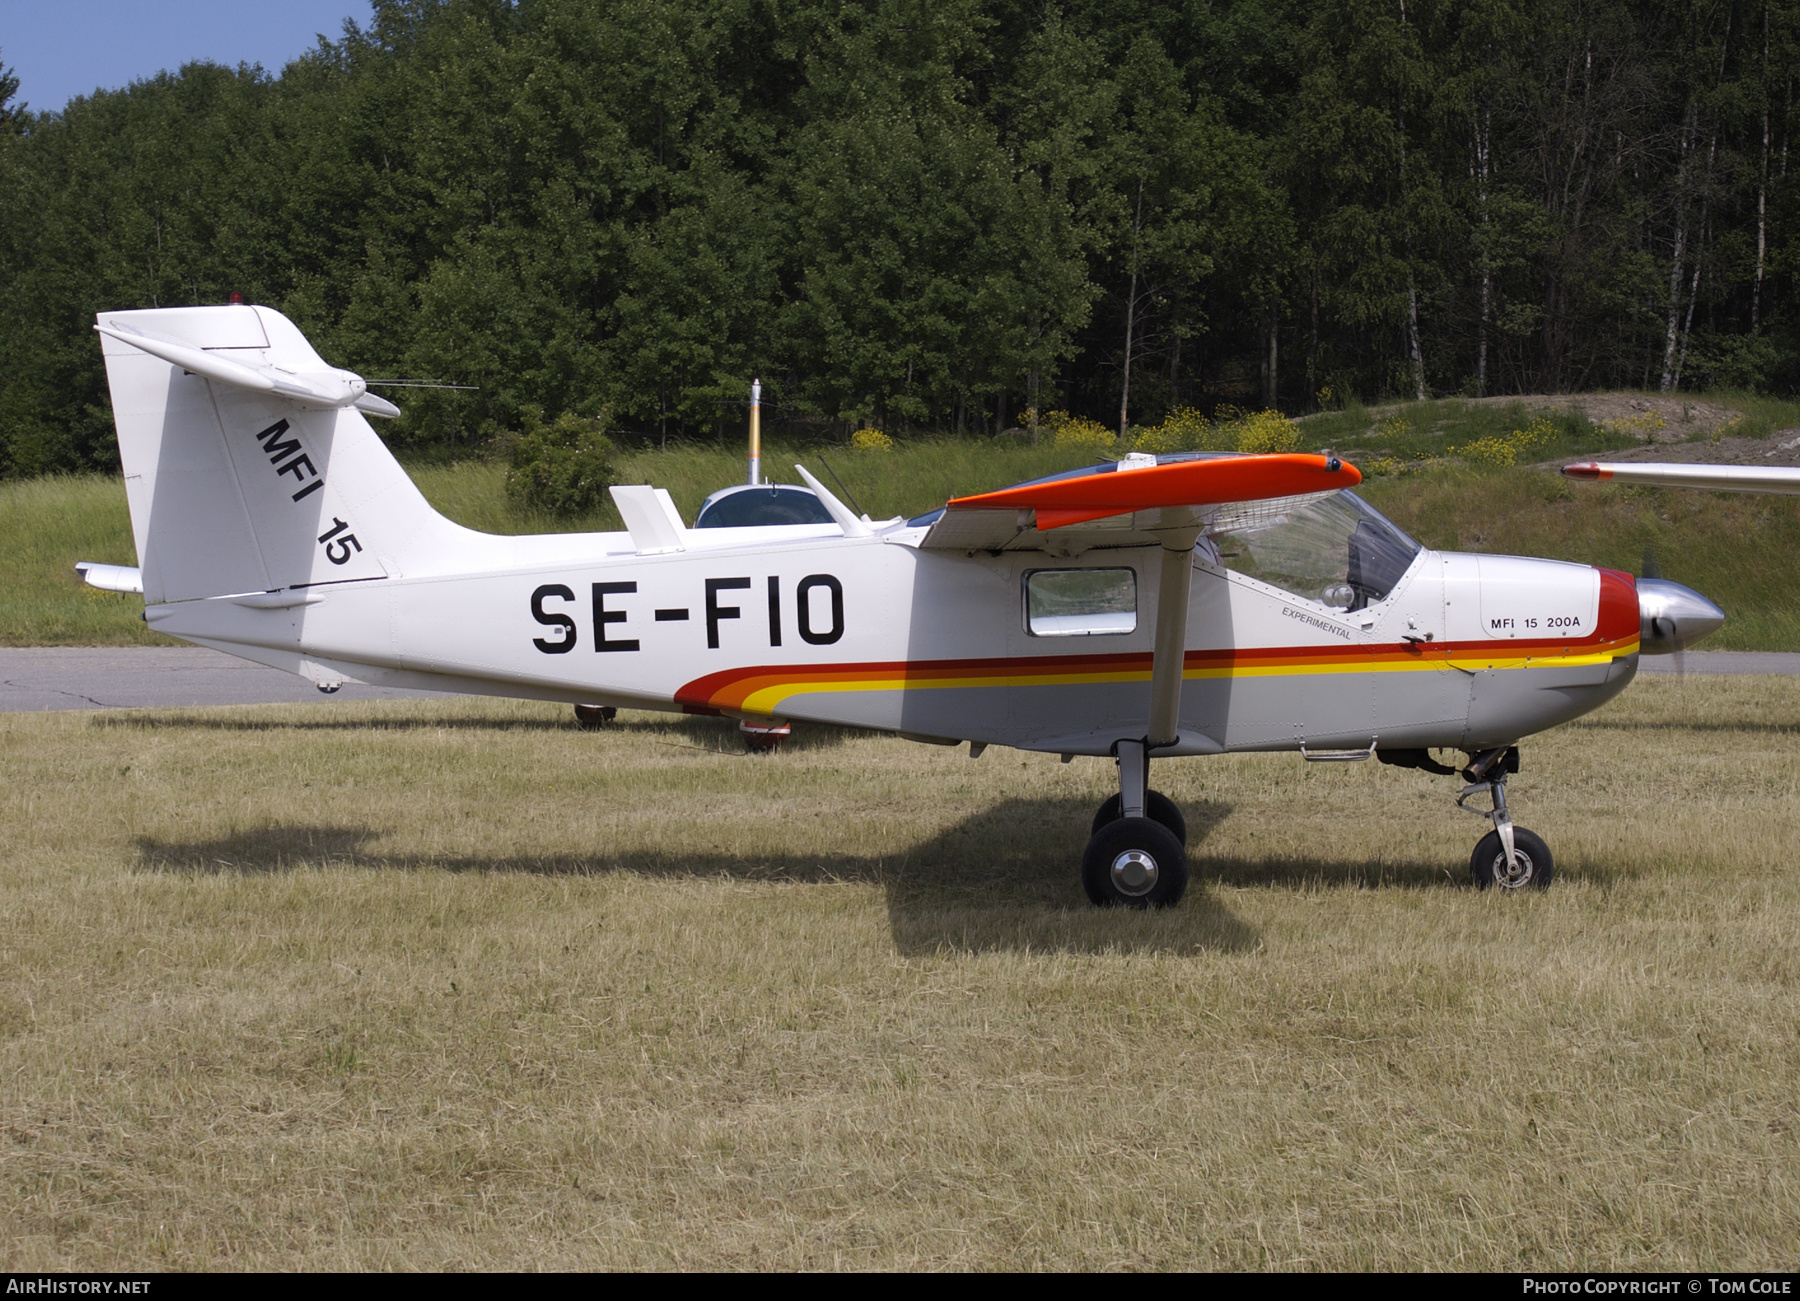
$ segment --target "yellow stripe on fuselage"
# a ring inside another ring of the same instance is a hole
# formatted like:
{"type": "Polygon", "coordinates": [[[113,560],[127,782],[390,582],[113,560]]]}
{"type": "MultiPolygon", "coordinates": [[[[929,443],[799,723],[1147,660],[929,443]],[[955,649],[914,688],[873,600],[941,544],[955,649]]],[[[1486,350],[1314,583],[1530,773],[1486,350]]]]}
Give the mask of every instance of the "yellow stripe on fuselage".
{"type": "Polygon", "coordinates": [[[746,696],[739,708],[746,712],[772,714],[782,702],[795,695],[853,692],[964,688],[983,688],[1116,683],[1151,680],[1150,670],[1137,671],[1098,671],[1085,673],[1071,672],[1037,675],[975,675],[964,677],[918,677],[892,676],[861,679],[790,681],[759,688],[746,696]]]}
{"type": "Polygon", "coordinates": [[[1624,647],[1610,647],[1585,653],[1511,656],[1490,655],[1368,660],[1337,660],[1320,663],[1284,662],[1247,663],[1189,668],[1183,674],[1184,680],[1331,674],[1436,671],[1454,668],[1465,672],[1586,666],[1610,663],[1614,658],[1639,651],[1639,643],[1633,642],[1624,647]]]}

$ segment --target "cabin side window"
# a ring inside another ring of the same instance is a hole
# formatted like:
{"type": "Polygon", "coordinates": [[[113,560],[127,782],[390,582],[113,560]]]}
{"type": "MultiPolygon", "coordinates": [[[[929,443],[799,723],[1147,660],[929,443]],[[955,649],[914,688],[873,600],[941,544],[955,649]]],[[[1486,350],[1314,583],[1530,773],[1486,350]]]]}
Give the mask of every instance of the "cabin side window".
{"type": "Polygon", "coordinates": [[[1135,571],[1128,568],[1098,569],[1044,569],[1027,571],[1024,577],[1025,628],[1030,635],[1040,637],[1064,637],[1118,635],[1133,633],[1137,624],[1137,587],[1135,571]]]}

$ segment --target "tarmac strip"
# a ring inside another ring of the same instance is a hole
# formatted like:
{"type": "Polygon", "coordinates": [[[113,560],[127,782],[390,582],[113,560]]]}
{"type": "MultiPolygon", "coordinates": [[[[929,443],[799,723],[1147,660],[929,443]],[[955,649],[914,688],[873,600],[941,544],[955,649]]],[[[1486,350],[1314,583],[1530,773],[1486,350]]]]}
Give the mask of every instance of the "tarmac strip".
{"type": "Polygon", "coordinates": [[[298,676],[200,647],[59,648],[0,648],[0,712],[181,707],[442,697],[440,693],[346,684],[330,695],[298,676]]]}
{"type": "MultiPolygon", "coordinates": [[[[329,696],[299,677],[204,648],[122,647],[118,648],[0,648],[0,712],[137,708],[156,708],[442,697],[440,693],[347,684],[329,696]]],[[[1694,651],[1681,656],[1645,656],[1640,659],[1640,673],[1800,675],[1800,653],[1694,651]]]]}
{"type": "Polygon", "coordinates": [[[1693,651],[1675,655],[1640,656],[1639,674],[1752,675],[1800,675],[1800,653],[1705,651],[1693,651]]]}

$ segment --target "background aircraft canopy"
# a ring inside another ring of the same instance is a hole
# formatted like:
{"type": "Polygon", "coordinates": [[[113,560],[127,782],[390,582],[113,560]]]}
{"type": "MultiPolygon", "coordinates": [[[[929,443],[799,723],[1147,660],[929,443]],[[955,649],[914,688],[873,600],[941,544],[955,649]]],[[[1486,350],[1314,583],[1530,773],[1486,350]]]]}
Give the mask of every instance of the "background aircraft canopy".
{"type": "Polygon", "coordinates": [[[829,524],[834,518],[811,489],[797,486],[772,484],[746,485],[729,486],[709,496],[702,505],[694,523],[694,528],[829,524]]]}

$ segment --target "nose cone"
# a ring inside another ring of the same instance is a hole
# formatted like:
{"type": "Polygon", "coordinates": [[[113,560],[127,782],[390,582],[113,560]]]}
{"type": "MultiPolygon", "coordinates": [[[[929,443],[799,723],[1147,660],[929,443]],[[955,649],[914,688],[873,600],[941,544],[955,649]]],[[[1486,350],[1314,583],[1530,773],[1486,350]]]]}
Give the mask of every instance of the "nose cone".
{"type": "Polygon", "coordinates": [[[1682,585],[1659,579],[1639,579],[1636,584],[1639,597],[1641,654],[1670,654],[1684,649],[1720,628],[1725,620],[1724,612],[1707,598],[1682,585]]]}

